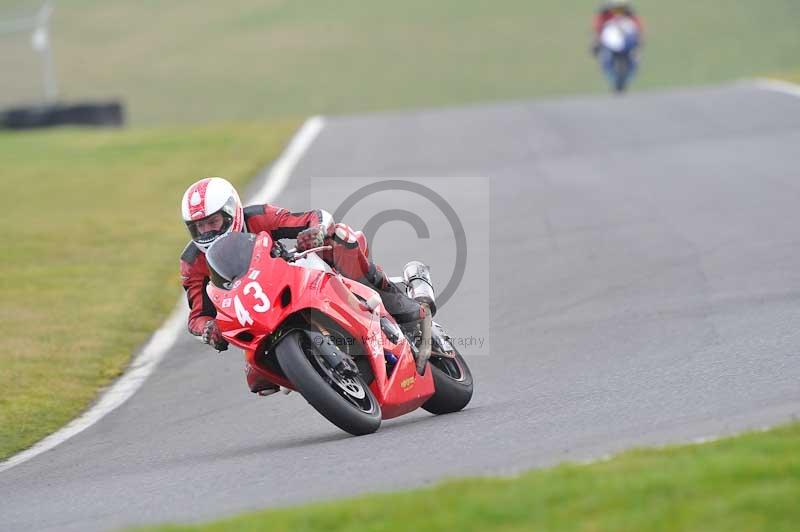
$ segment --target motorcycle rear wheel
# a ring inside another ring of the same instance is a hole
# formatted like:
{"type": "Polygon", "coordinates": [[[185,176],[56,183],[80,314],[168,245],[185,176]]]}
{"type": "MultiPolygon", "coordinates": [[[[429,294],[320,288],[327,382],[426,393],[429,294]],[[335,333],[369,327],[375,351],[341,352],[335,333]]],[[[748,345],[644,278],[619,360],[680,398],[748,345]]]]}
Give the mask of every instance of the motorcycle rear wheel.
{"type": "Polygon", "coordinates": [[[438,415],[456,412],[463,409],[471,400],[473,393],[473,378],[467,363],[456,349],[454,358],[432,355],[429,364],[434,381],[435,389],[434,395],[423,404],[422,408],[431,413],[438,415]]]}
{"type": "Polygon", "coordinates": [[[361,376],[345,377],[330,367],[314,345],[299,330],[291,333],[276,346],[276,356],[284,373],[310,405],[332,423],[344,431],[354,435],[371,434],[379,429],[381,422],[381,411],[379,403],[361,376]]]}

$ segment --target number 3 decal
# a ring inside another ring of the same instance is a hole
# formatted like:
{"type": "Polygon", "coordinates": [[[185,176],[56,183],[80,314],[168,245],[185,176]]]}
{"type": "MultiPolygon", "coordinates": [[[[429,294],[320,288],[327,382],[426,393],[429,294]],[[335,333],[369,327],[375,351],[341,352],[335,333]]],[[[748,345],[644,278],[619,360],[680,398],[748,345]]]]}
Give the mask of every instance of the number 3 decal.
{"type": "Polygon", "coordinates": [[[264,294],[260,284],[254,281],[247,284],[244,289],[244,294],[248,295],[251,291],[254,292],[254,298],[260,301],[260,304],[253,306],[253,310],[260,313],[266,312],[270,307],[270,302],[265,293],[264,294]]]}
{"type": "MultiPolygon", "coordinates": [[[[268,298],[264,293],[260,284],[254,281],[249,283],[245,286],[243,291],[245,295],[249,295],[252,291],[254,298],[260,303],[253,306],[252,310],[259,313],[266,312],[270,307],[270,302],[268,298]]],[[[254,323],[250,314],[240,300],[238,296],[234,296],[234,307],[237,318],[243,327],[250,325],[254,323]]]]}

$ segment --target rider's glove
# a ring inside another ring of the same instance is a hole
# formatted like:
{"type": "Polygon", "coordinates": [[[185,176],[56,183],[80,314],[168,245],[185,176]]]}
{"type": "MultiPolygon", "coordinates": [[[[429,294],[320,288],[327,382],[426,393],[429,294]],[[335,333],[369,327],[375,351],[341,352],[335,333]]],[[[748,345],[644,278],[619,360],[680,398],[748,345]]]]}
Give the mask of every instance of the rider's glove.
{"type": "Polygon", "coordinates": [[[224,351],[228,349],[228,342],[223,337],[215,320],[211,319],[206,323],[201,337],[203,342],[211,346],[218,351],[224,351]]]}
{"type": "Polygon", "coordinates": [[[299,233],[297,237],[297,250],[301,252],[318,247],[323,246],[327,233],[324,226],[320,225],[316,225],[308,228],[299,233]]]}

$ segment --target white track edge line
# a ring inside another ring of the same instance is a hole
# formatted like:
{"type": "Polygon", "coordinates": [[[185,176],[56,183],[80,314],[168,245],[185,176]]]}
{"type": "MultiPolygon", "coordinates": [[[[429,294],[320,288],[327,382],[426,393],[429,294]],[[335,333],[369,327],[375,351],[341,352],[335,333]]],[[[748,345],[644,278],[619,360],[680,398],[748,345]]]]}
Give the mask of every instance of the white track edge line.
{"type": "Polygon", "coordinates": [[[785,94],[797,97],[800,97],[800,85],[783,80],[768,78],[756,78],[749,81],[751,85],[761,89],[785,94]]]}
{"type": "MultiPolygon", "coordinates": [[[[178,303],[166,321],[152,336],[143,348],[134,358],[125,373],[106,390],[92,407],[70,423],[36,443],[31,447],[14,455],[0,463],[0,473],[23,463],[57,446],[93,425],[132,397],[154,371],[166,353],[174,344],[185,325],[187,305],[184,297],[180,297],[178,303]]],[[[279,158],[268,169],[264,185],[251,198],[252,203],[265,203],[275,198],[283,190],[295,166],[325,126],[324,117],[315,116],[306,120],[279,158]]]]}

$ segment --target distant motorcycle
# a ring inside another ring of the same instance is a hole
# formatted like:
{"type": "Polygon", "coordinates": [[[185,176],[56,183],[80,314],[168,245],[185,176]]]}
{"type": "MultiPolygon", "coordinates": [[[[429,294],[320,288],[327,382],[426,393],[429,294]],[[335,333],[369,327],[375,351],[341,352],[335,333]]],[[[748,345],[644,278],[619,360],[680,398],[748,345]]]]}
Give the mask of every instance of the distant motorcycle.
{"type": "MultiPolygon", "coordinates": [[[[252,234],[234,232],[219,238],[206,254],[212,278],[206,290],[217,311],[217,321],[226,340],[244,350],[248,373],[253,372],[272,382],[301,393],[311,406],[339,428],[354,435],[376,432],[382,420],[408,413],[420,407],[434,414],[450,413],[463,409],[472,398],[473,382],[470,370],[442,327],[435,322],[398,325],[385,308],[377,292],[362,284],[341,276],[316,254],[330,248],[326,246],[299,253],[272,239],[268,233],[252,234]],[[420,355],[425,328],[430,344],[429,359],[420,355]]],[[[412,261],[404,269],[403,279],[392,279],[412,297],[435,305],[432,285],[426,266],[412,261]]]]}
{"type": "Polygon", "coordinates": [[[628,17],[617,17],[608,22],[601,31],[597,50],[597,56],[603,71],[610,83],[612,90],[618,93],[624,92],[637,69],[638,63],[638,49],[640,42],[639,30],[633,20],[628,17]]]}

